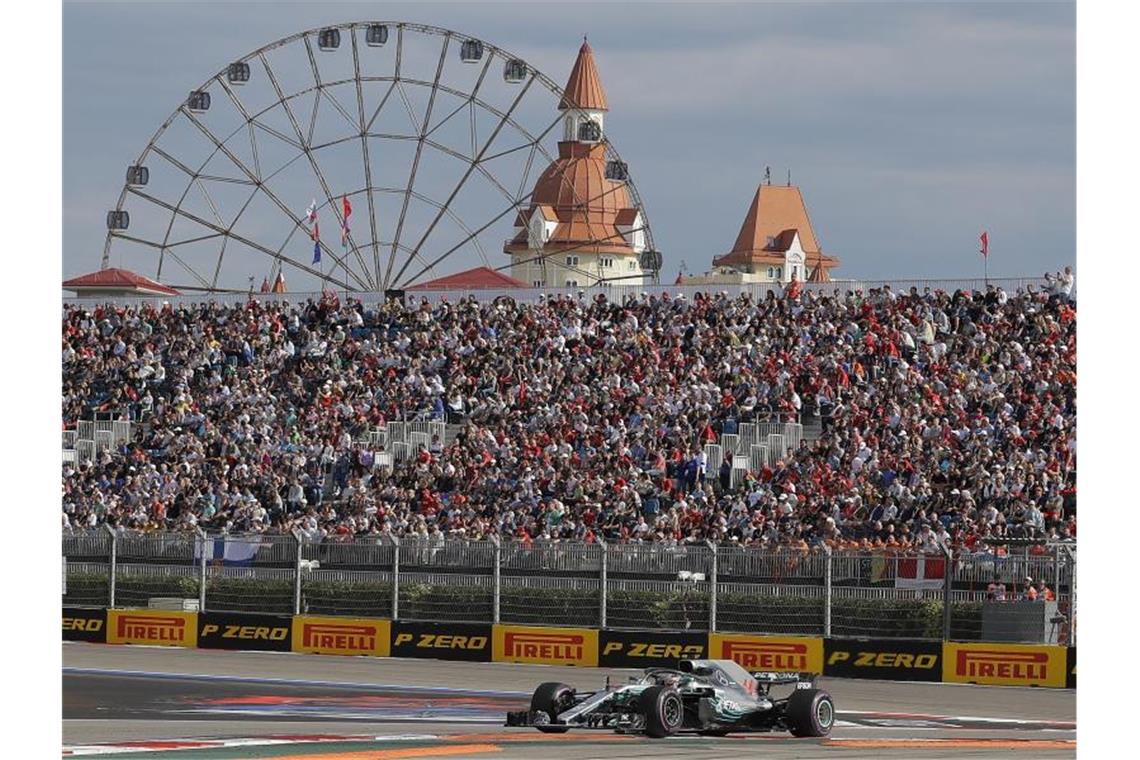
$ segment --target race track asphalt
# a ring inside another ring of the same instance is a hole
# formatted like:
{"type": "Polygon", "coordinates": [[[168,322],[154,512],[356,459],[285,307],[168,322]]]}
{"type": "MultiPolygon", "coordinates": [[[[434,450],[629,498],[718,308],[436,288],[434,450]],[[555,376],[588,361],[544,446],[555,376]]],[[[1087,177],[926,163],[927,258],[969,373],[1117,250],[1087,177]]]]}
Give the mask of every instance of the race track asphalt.
{"type": "Polygon", "coordinates": [[[228,741],[229,746],[175,751],[128,752],[112,756],[125,760],[175,757],[187,760],[246,757],[305,758],[336,760],[385,760],[408,757],[595,758],[639,757],[738,758],[760,755],[777,758],[912,758],[1075,757],[1075,692],[1065,690],[870,681],[824,678],[818,683],[832,693],[839,713],[837,726],[828,740],[798,739],[778,734],[712,738],[676,737],[664,741],[591,732],[546,736],[530,729],[504,729],[501,721],[506,710],[525,708],[534,687],[542,681],[561,681],[582,689],[599,688],[608,676],[619,683],[635,672],[630,670],[200,650],[69,643],[63,645],[63,732],[65,749],[78,756],[128,742],[148,743],[183,740],[228,741]],[[307,737],[308,743],[288,743],[280,737],[307,737]]]}

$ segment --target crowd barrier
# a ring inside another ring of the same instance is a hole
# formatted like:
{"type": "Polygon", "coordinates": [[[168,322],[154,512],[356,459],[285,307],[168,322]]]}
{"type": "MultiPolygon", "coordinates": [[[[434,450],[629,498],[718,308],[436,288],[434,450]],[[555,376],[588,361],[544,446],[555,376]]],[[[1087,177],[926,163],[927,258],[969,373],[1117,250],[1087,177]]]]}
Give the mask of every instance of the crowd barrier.
{"type": "Polygon", "coordinates": [[[488,624],[393,621],[385,619],[134,609],[62,608],[63,640],[113,644],[143,644],[208,649],[246,650],[513,663],[634,668],[672,666],[681,658],[732,659],[751,671],[798,671],[846,678],[1076,688],[1076,647],[1048,645],[846,639],[673,631],[645,631],[488,624]]]}

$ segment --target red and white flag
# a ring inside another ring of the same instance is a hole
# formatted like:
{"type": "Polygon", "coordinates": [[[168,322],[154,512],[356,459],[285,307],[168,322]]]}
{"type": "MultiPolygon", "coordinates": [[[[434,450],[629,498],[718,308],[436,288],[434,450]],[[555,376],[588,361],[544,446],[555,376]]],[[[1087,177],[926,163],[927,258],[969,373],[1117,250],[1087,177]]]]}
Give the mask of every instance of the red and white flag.
{"type": "Polygon", "coordinates": [[[942,588],[944,582],[946,566],[945,558],[940,556],[920,555],[916,557],[898,557],[895,581],[895,587],[901,589],[937,589],[942,588]]]}
{"type": "Polygon", "coordinates": [[[988,231],[983,231],[980,236],[980,240],[981,246],[980,252],[984,257],[988,257],[988,231]]]}
{"type": "Polygon", "coordinates": [[[342,247],[347,247],[348,237],[350,231],[349,226],[349,218],[352,212],[352,207],[346,195],[342,195],[343,220],[341,232],[341,239],[342,247]]]}

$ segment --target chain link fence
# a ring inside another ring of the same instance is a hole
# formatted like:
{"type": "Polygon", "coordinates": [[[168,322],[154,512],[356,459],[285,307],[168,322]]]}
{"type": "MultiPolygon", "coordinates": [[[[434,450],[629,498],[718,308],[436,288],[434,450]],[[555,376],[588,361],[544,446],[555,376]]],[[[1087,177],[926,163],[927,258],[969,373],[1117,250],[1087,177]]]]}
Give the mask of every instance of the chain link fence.
{"type": "Polygon", "coordinates": [[[577,543],[525,544],[517,542],[446,540],[441,536],[414,538],[376,537],[310,541],[300,535],[208,535],[204,533],[132,533],[107,530],[63,535],[66,581],[64,606],[161,607],[238,612],[332,615],[447,622],[494,622],[539,625],[900,639],[1026,641],[1075,645],[1076,548],[1071,544],[984,547],[973,552],[928,554],[755,548],[694,543],[678,545],[577,543]]]}

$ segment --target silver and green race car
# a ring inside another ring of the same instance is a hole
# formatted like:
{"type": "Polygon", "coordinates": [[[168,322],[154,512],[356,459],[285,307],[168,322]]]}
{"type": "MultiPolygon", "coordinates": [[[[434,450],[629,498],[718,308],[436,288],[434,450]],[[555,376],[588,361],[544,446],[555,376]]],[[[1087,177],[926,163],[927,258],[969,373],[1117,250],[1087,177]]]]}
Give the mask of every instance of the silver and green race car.
{"type": "Polygon", "coordinates": [[[650,668],[623,685],[611,686],[608,681],[601,691],[579,692],[562,683],[543,683],[533,693],[530,710],[509,712],[506,726],[532,726],[546,733],[562,733],[574,728],[645,734],[659,739],[682,731],[721,737],[731,732],[758,732],[787,731],[796,736],[828,736],[835,719],[835,706],[829,693],[814,686],[814,675],[793,673],[750,673],[732,660],[681,660],[676,668],[650,668]],[[769,693],[774,685],[795,685],[787,697],[775,698],[769,693]]]}

